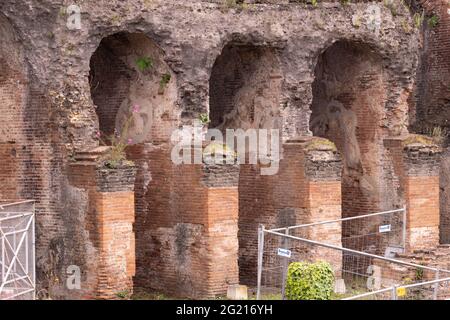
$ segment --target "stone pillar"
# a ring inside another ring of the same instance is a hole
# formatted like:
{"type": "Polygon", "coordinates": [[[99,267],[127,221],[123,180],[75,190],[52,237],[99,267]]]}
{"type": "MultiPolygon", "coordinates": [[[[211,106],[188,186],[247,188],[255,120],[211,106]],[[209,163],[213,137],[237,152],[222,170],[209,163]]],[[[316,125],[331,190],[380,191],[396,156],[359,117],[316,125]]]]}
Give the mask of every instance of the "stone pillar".
{"type": "Polygon", "coordinates": [[[84,298],[113,299],[123,295],[131,295],[133,291],[133,283],[132,278],[135,273],[135,240],[133,225],[135,217],[134,206],[134,195],[135,167],[131,165],[114,168],[108,168],[96,161],[107,149],[102,147],[91,151],[77,154],[74,161],[70,166],[69,178],[72,186],[86,190],[88,198],[87,224],[86,228],[95,249],[93,260],[89,264],[90,270],[80,270],[87,275],[88,282],[81,282],[84,298]]]}
{"type": "MultiPolygon", "coordinates": [[[[288,159],[297,159],[299,169],[299,179],[296,186],[298,194],[300,195],[300,204],[303,214],[297,217],[297,224],[312,223],[342,218],[341,207],[342,203],[341,196],[341,184],[342,162],[334,144],[328,140],[315,137],[306,137],[289,141],[284,146],[283,157],[283,161],[292,162],[288,159]]],[[[307,228],[308,232],[299,235],[314,240],[339,246],[341,246],[341,224],[335,223],[307,228]]],[[[342,264],[342,252],[315,246],[309,246],[309,258],[314,261],[322,259],[330,263],[336,271],[341,270],[342,264]]]]}
{"type": "Polygon", "coordinates": [[[416,135],[409,135],[411,136],[391,138],[385,140],[385,144],[393,158],[395,171],[399,177],[401,187],[407,209],[407,225],[406,250],[411,250],[436,247],[439,243],[439,232],[440,210],[439,195],[440,191],[439,186],[439,169],[441,150],[438,146],[434,144],[430,138],[416,135]]]}

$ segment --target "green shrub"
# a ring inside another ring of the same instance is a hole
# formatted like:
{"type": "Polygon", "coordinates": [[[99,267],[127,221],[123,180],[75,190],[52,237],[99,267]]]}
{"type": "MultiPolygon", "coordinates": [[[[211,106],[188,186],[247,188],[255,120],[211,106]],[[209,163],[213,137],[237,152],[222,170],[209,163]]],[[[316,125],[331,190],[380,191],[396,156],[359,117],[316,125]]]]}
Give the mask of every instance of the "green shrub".
{"type": "Polygon", "coordinates": [[[286,286],[286,298],[289,300],[330,300],[333,291],[334,283],[334,274],[331,265],[326,262],[307,263],[303,262],[294,262],[289,265],[286,286]]]}

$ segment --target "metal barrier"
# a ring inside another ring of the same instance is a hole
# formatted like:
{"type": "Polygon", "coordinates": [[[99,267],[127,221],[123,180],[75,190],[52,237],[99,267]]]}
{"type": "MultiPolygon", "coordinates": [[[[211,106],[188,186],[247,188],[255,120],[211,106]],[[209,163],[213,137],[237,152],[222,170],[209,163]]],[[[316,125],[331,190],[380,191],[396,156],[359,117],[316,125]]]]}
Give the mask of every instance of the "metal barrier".
{"type": "Polygon", "coordinates": [[[381,297],[385,299],[398,300],[450,300],[450,277],[447,278],[434,280],[420,283],[401,286],[395,286],[380,290],[342,299],[343,300],[377,300],[381,297]]]}
{"type": "Polygon", "coordinates": [[[0,300],[17,299],[35,299],[35,216],[34,201],[20,201],[22,202],[4,203],[0,203],[0,300]]]}
{"type": "MultiPolygon", "coordinates": [[[[403,288],[414,284],[417,292],[421,283],[424,287],[431,281],[440,281],[445,282],[450,275],[450,271],[432,268],[399,260],[392,258],[392,252],[403,252],[406,234],[406,209],[399,209],[355,217],[266,230],[261,225],[258,234],[258,263],[257,286],[257,299],[270,295],[271,298],[285,299],[285,286],[288,267],[291,262],[298,261],[314,262],[320,260],[328,261],[333,268],[336,280],[336,293],[332,298],[341,299],[356,296],[384,299],[391,299],[390,294],[396,287],[403,288]],[[342,224],[347,224],[354,233],[344,230],[342,240],[340,234],[342,224]],[[327,239],[319,241],[307,239],[306,236],[320,238],[327,234],[327,239]]],[[[397,298],[402,297],[401,289],[397,298]]]]}

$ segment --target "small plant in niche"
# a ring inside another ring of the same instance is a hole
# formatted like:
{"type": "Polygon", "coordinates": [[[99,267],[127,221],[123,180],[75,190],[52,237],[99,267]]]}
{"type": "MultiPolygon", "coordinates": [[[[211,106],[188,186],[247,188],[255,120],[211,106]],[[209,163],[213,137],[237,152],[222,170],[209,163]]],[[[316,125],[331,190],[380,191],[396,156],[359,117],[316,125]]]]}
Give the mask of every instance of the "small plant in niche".
{"type": "Polygon", "coordinates": [[[384,4],[386,8],[387,7],[390,10],[392,15],[395,16],[397,15],[397,8],[393,0],[384,0],[384,4]]]}
{"type": "Polygon", "coordinates": [[[245,3],[245,1],[243,0],[225,0],[224,3],[226,8],[231,9],[244,10],[249,8],[250,7],[249,4],[245,3]]]}
{"type": "Polygon", "coordinates": [[[141,57],[136,60],[136,64],[138,68],[141,72],[143,72],[153,67],[153,59],[150,57],[141,57]]]}
{"type": "Polygon", "coordinates": [[[415,271],[415,279],[416,281],[420,281],[423,280],[424,276],[424,269],[419,267],[417,267],[415,271]]]}
{"type": "Polygon", "coordinates": [[[130,127],[133,122],[133,114],[140,112],[140,108],[137,104],[132,108],[132,113],[127,119],[120,130],[120,131],[115,130],[114,134],[110,135],[103,139],[103,135],[100,131],[96,134],[102,145],[106,146],[110,146],[107,152],[101,159],[101,161],[105,167],[113,169],[123,166],[133,166],[134,164],[132,161],[126,160],[126,154],[125,150],[129,145],[133,144],[133,139],[128,138],[128,132],[130,127]]]}
{"type": "Polygon", "coordinates": [[[426,133],[426,134],[432,138],[435,143],[439,145],[444,143],[445,140],[448,135],[448,133],[446,129],[438,126],[428,130],[426,133]]]}
{"type": "Polygon", "coordinates": [[[171,75],[167,73],[163,74],[160,81],[160,85],[159,92],[162,94],[164,91],[167,85],[170,81],[171,79],[171,75]]]}
{"type": "Polygon", "coordinates": [[[200,114],[199,119],[202,125],[206,125],[210,123],[210,121],[209,117],[207,113],[202,113],[204,114],[200,114]]]}
{"type": "Polygon", "coordinates": [[[361,21],[361,17],[357,15],[356,15],[352,17],[352,22],[353,26],[357,28],[361,27],[362,22],[361,21]]]}
{"type": "Polygon", "coordinates": [[[406,19],[403,19],[401,23],[402,23],[402,27],[404,31],[404,32],[409,34],[412,30],[412,28],[409,23],[408,23],[406,19]]]}
{"type": "Polygon", "coordinates": [[[130,297],[130,293],[126,290],[122,291],[120,291],[116,293],[116,297],[120,299],[129,299],[130,297]]]}
{"type": "Polygon", "coordinates": [[[416,27],[416,28],[420,28],[422,26],[424,19],[424,12],[420,13],[422,14],[418,13],[415,13],[413,17],[414,23],[416,27]]]}
{"type": "Polygon", "coordinates": [[[62,17],[68,16],[67,15],[67,9],[65,7],[61,7],[59,11],[59,15],[62,17]]]}
{"type": "Polygon", "coordinates": [[[429,18],[428,19],[428,23],[429,27],[434,28],[439,24],[439,17],[436,15],[434,15],[429,18]]]}

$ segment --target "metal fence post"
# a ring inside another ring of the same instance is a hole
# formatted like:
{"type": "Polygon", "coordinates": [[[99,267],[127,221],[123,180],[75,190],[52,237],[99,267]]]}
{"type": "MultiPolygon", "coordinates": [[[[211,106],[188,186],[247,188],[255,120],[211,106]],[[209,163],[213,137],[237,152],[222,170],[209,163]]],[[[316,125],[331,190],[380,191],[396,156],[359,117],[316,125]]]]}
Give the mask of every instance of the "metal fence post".
{"type": "Polygon", "coordinates": [[[407,219],[407,212],[406,205],[403,209],[403,217],[402,236],[403,248],[405,254],[406,252],[406,241],[407,225],[406,227],[407,219]]]}
{"type": "MultiPolygon", "coordinates": [[[[285,300],[286,280],[287,278],[288,265],[289,259],[288,257],[284,257],[283,259],[282,272],[282,300],[285,300]]],[[[287,249],[289,241],[289,240],[286,236],[284,239],[284,243],[283,245],[285,249],[287,249]]],[[[285,233],[288,237],[289,233],[289,227],[287,227],[285,233]]]]}
{"type": "MultiPolygon", "coordinates": [[[[433,296],[433,300],[438,300],[439,283],[440,282],[436,282],[434,288],[433,296]]],[[[439,269],[437,269],[435,275],[435,280],[439,280],[440,274],[439,269]]]]}
{"type": "Polygon", "coordinates": [[[397,300],[397,287],[399,286],[396,286],[392,287],[392,300],[397,300]]]}
{"type": "Polygon", "coordinates": [[[257,295],[256,300],[260,300],[261,295],[261,291],[262,271],[263,262],[264,244],[264,232],[265,228],[261,223],[258,228],[258,242],[257,273],[257,295]]]}

